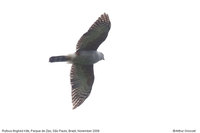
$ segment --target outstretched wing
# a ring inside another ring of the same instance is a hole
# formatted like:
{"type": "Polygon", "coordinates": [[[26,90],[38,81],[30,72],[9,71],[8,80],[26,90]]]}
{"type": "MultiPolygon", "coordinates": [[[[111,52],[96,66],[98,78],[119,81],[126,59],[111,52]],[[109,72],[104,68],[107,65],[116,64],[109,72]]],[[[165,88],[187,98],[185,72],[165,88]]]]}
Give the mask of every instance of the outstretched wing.
{"type": "Polygon", "coordinates": [[[89,95],[91,91],[94,80],[93,65],[85,65],[73,64],[71,69],[70,78],[71,76],[72,93],[72,97],[73,109],[74,109],[82,104],[89,95]]]}
{"type": "Polygon", "coordinates": [[[77,47],[76,45],[76,49],[77,51],[86,50],[97,50],[97,49],[99,46],[106,38],[110,29],[111,25],[109,18],[109,16],[105,13],[101,15],[98,19],[80,39],[78,42],[77,47]]]}

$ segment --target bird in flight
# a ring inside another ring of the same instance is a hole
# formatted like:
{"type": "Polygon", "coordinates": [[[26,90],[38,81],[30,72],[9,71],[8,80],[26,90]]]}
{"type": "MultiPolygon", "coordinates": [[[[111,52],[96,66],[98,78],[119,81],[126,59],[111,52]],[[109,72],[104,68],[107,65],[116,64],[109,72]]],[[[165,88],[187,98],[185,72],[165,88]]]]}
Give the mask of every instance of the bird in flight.
{"type": "Polygon", "coordinates": [[[72,64],[70,75],[70,79],[72,88],[72,92],[71,90],[73,109],[74,109],[81,105],[86,99],[89,95],[91,91],[94,80],[94,76],[93,65],[99,61],[104,59],[104,57],[103,53],[97,51],[97,50],[99,46],[107,37],[109,31],[111,27],[111,22],[110,22],[108,14],[105,13],[101,15],[89,29],[86,33],[82,35],[82,36],[78,42],[76,48],[76,52],[72,54],[61,56],[53,56],[49,58],[49,62],[68,62],[72,64]]]}

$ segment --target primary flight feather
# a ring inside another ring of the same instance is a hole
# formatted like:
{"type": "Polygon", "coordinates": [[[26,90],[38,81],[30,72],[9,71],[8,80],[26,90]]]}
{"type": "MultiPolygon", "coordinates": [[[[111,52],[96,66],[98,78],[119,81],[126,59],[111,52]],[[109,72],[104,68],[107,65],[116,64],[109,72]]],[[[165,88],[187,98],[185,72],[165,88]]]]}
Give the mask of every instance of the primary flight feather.
{"type": "Polygon", "coordinates": [[[73,54],[68,55],[64,56],[54,56],[50,57],[49,62],[61,62],[66,61],[72,64],[70,76],[70,78],[72,89],[72,97],[73,109],[74,109],[82,104],[89,95],[91,91],[94,80],[93,64],[103,59],[104,59],[104,57],[103,53],[96,51],[101,43],[105,40],[107,36],[111,26],[111,22],[110,22],[108,14],[104,13],[99,17],[96,21],[89,29],[86,33],[82,35],[82,36],[78,42],[76,48],[76,52],[73,54]]]}

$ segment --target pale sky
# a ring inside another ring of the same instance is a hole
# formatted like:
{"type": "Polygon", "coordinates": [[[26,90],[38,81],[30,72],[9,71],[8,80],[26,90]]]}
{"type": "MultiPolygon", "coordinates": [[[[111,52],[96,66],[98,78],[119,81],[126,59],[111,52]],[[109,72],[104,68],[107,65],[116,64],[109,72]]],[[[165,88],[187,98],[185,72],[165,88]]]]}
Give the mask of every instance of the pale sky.
{"type": "Polygon", "coordinates": [[[192,1],[186,0],[169,0],[165,1],[155,0],[139,0],[135,1],[127,0],[120,1],[106,0],[97,1],[93,0],[76,0],[72,1],[60,0],[36,0],[32,1],[22,0],[14,1],[0,1],[0,86],[0,130],[5,129],[61,129],[66,130],[71,129],[85,129],[89,130],[98,129],[102,133],[120,133],[124,132],[151,133],[173,133],[173,130],[195,130],[200,133],[200,109],[199,105],[200,97],[200,17],[200,2],[196,0],[192,1]],[[111,21],[111,29],[107,38],[98,50],[104,53],[105,60],[97,63],[94,67],[95,79],[92,91],[90,95],[82,105],[76,109],[72,111],[70,77],[69,77],[71,65],[66,63],[49,63],[48,61],[50,56],[61,55],[66,55],[75,52],[76,44],[80,38],[98,18],[103,12],[108,13],[111,21]]]}

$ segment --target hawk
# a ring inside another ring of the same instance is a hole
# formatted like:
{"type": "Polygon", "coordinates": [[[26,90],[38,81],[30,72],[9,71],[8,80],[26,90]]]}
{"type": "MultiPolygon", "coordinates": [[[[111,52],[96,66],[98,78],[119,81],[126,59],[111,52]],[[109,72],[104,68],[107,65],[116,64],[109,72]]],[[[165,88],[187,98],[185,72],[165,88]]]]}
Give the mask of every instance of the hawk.
{"type": "Polygon", "coordinates": [[[99,17],[96,21],[89,29],[86,33],[82,35],[82,36],[78,42],[76,47],[76,51],[75,53],[63,56],[53,56],[49,58],[49,62],[62,62],[66,61],[72,64],[70,75],[70,79],[72,88],[72,93],[71,91],[73,108],[74,109],[81,105],[86,99],[90,94],[94,80],[94,76],[93,65],[99,61],[104,59],[104,57],[103,53],[97,51],[97,50],[99,46],[107,37],[109,31],[111,27],[111,22],[110,22],[108,14],[104,13],[99,17]]]}

